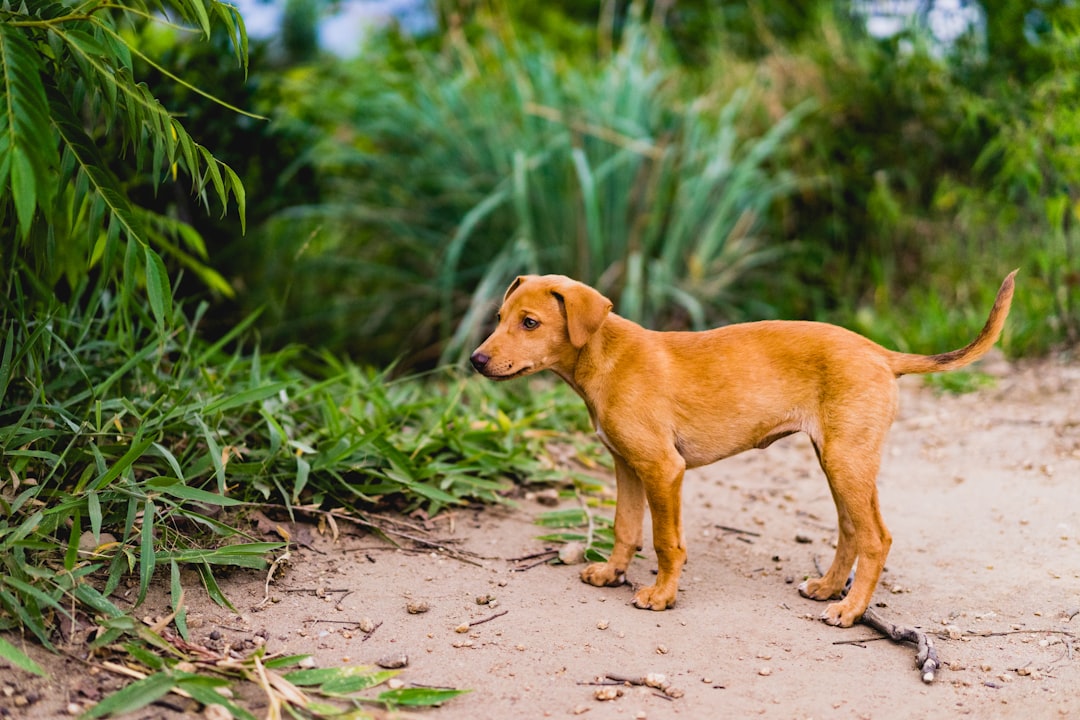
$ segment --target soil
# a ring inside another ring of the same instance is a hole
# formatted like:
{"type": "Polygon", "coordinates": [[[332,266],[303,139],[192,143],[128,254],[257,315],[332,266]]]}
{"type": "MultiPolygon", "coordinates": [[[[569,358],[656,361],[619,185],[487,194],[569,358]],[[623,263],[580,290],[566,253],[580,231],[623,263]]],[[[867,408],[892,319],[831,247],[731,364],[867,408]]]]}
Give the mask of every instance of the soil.
{"type": "MultiPolygon", "coordinates": [[[[535,517],[551,508],[526,495],[513,507],[460,510],[431,521],[427,535],[448,549],[395,548],[374,535],[354,536],[343,522],[336,542],[327,528],[292,526],[293,538],[301,542],[263,607],[264,577],[238,571],[221,579],[222,588],[240,610],[239,616],[210,602],[194,577],[185,575],[193,642],[244,648],[264,640],[271,653],[311,653],[319,667],[373,663],[403,653],[409,661],[399,677],[407,684],[468,688],[471,692],[416,715],[445,720],[563,717],[614,718],[909,718],[913,717],[1080,718],[1080,366],[1053,361],[1014,367],[998,360],[983,367],[998,377],[995,386],[964,395],[938,395],[917,378],[903,378],[901,408],[886,450],[879,479],[880,501],[895,542],[873,603],[882,617],[930,633],[944,666],[927,685],[915,668],[913,647],[884,641],[866,626],[836,629],[817,620],[824,605],[799,597],[797,583],[831,561],[837,526],[830,496],[809,442],[800,435],[689,474],[683,489],[689,556],[676,608],[658,614],[631,607],[632,586],[597,589],[578,580],[579,567],[543,563],[518,572],[514,560],[546,549],[535,517]],[[596,700],[598,676],[638,677],[661,672],[679,693],[626,684],[614,700],[596,700]],[[430,607],[417,615],[406,611],[409,603],[430,607]],[[368,634],[360,628],[365,617],[378,626],[368,634]],[[485,620],[461,634],[456,627],[485,620]]],[[[47,682],[0,664],[0,715],[45,717],[63,714],[69,701],[86,706],[100,688],[123,684],[111,674],[31,646],[26,649],[53,673],[47,682]]],[[[648,545],[627,575],[634,585],[650,582],[654,556],[648,545]]],[[[132,714],[141,718],[173,716],[186,707],[179,698],[132,714]]],[[[145,606],[145,615],[166,614],[167,577],[145,606]]],[[[267,712],[256,694],[248,705],[258,716],[267,712]]],[[[577,507],[572,496],[561,507],[577,507]]]]}

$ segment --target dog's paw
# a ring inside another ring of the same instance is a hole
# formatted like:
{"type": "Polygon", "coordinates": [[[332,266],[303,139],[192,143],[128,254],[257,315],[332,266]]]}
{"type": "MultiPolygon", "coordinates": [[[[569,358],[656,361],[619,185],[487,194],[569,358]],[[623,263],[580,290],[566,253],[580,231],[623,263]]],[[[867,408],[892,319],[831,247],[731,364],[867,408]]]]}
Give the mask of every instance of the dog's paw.
{"type": "Polygon", "coordinates": [[[655,585],[641,588],[635,594],[632,602],[634,606],[640,609],[648,609],[656,611],[662,611],[675,605],[676,598],[676,594],[675,590],[668,590],[655,585]]]}
{"type": "Polygon", "coordinates": [[[830,625],[843,628],[850,627],[861,617],[862,612],[851,606],[845,602],[829,604],[821,615],[821,620],[830,625]]]}
{"type": "Polygon", "coordinates": [[[584,568],[581,572],[580,577],[583,582],[599,587],[624,585],[626,581],[625,571],[619,569],[609,563],[593,563],[584,568]]]}
{"type": "Polygon", "coordinates": [[[825,584],[822,578],[810,579],[804,581],[798,585],[798,591],[802,597],[820,601],[825,601],[843,596],[843,589],[838,590],[831,588],[825,584]]]}

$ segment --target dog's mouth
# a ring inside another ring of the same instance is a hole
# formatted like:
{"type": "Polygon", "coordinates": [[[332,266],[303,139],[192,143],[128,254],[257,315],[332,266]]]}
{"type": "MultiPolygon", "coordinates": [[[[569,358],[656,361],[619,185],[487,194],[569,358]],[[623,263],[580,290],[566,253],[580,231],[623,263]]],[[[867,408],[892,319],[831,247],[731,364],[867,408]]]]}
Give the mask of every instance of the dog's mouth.
{"type": "Polygon", "coordinates": [[[496,374],[482,373],[488,378],[495,381],[505,381],[528,375],[535,371],[535,367],[530,364],[510,373],[500,374],[496,374]]]}

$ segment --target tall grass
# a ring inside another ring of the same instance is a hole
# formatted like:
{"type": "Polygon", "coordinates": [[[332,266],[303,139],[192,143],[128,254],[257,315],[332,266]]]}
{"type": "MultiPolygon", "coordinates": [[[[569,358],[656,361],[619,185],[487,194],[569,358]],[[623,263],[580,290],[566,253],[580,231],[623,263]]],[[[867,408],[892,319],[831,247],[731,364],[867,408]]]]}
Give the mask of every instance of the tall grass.
{"type": "Polygon", "coordinates": [[[804,104],[755,136],[744,131],[743,122],[756,93],[752,82],[732,90],[727,83],[701,84],[674,58],[657,26],[637,15],[624,24],[618,44],[591,61],[569,62],[551,43],[496,19],[466,34],[451,31],[439,53],[375,42],[367,55],[347,66],[335,66],[332,97],[298,81],[286,105],[294,117],[326,127],[328,140],[312,153],[333,203],[285,211],[258,236],[276,250],[258,253],[260,277],[281,278],[269,287],[288,287],[288,300],[268,295],[274,326],[288,333],[300,322],[317,321],[322,339],[333,341],[361,327],[371,339],[354,351],[406,357],[411,361],[454,358],[481,334],[492,303],[516,273],[560,272],[591,283],[612,297],[621,313],[654,326],[693,327],[744,316],[745,306],[730,291],[747,269],[766,262],[782,250],[766,248],[758,234],[774,200],[792,191],[798,181],[779,162],[789,136],[812,105],[804,104]],[[316,278],[339,278],[341,289],[329,297],[316,291],[316,278]]]}

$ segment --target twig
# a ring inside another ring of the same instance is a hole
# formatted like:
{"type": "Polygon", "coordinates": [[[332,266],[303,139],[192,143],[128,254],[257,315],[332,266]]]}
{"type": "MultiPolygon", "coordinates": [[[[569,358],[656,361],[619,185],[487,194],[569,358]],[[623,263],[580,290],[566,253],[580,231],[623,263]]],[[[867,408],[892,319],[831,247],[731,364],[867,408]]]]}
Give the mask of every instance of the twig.
{"type": "Polygon", "coordinates": [[[454,549],[449,546],[459,541],[455,540],[430,540],[412,532],[405,532],[396,528],[404,527],[417,532],[426,532],[424,528],[418,525],[397,519],[371,514],[385,524],[380,524],[352,515],[332,510],[325,510],[312,506],[298,506],[293,511],[322,516],[330,520],[350,522],[356,525],[370,529],[383,536],[392,544],[397,545],[387,535],[392,535],[429,548],[440,550],[453,559],[479,567],[484,566],[469,557],[480,557],[473,553],[454,549]]]}
{"type": "Polygon", "coordinates": [[[573,486],[575,495],[587,519],[587,534],[585,544],[586,549],[590,548],[593,544],[595,529],[595,523],[593,515],[575,482],[573,486]]]}
{"type": "Polygon", "coordinates": [[[896,625],[884,619],[871,608],[867,608],[859,622],[881,633],[894,642],[901,643],[905,642],[917,645],[915,662],[921,673],[923,682],[930,683],[934,680],[936,671],[940,668],[940,662],[931,636],[914,628],[905,627],[896,625]]]}
{"type": "Polygon", "coordinates": [[[353,591],[348,588],[333,589],[329,588],[321,588],[299,587],[297,588],[280,588],[278,589],[284,592],[304,592],[319,593],[320,591],[323,593],[349,593],[353,591]]]}
{"type": "Polygon", "coordinates": [[[468,623],[468,627],[473,627],[490,621],[507,614],[510,611],[506,610],[503,610],[485,618],[479,620],[473,621],[468,623]]]}
{"type": "Polygon", "coordinates": [[[546,562],[550,562],[559,552],[554,551],[545,555],[541,558],[528,563],[528,565],[521,565],[510,569],[510,572],[523,572],[542,565],[546,562]]]}
{"type": "Polygon", "coordinates": [[[372,627],[372,629],[368,632],[364,633],[364,637],[361,640],[361,642],[366,642],[383,623],[383,621],[380,621],[372,627]]]}
{"type": "Polygon", "coordinates": [[[755,537],[761,537],[760,533],[724,525],[716,524],[714,527],[725,531],[742,535],[747,535],[755,537]]]}
{"type": "Polygon", "coordinates": [[[538,558],[542,556],[549,556],[553,554],[558,554],[558,551],[553,549],[546,549],[542,551],[514,558],[508,558],[507,562],[521,562],[538,558]]]}

